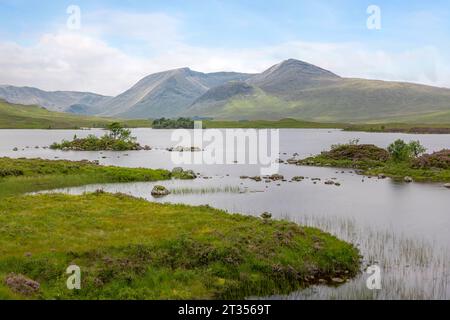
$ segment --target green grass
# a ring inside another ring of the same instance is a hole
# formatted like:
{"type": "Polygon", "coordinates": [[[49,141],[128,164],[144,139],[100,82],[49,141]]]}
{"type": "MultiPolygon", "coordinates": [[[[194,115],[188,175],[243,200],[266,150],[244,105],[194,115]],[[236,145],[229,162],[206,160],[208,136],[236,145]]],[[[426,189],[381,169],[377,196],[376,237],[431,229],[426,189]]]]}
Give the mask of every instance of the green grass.
{"type": "Polygon", "coordinates": [[[302,227],[290,222],[268,220],[228,213],[205,206],[196,207],[153,203],[121,194],[108,194],[101,191],[77,196],[58,194],[22,195],[26,192],[92,183],[161,180],[173,178],[173,174],[164,170],[138,169],[99,166],[88,162],[55,161],[36,159],[18,159],[0,158],[0,269],[0,299],[184,299],[243,298],[249,296],[285,293],[316,283],[320,279],[330,281],[333,277],[350,278],[359,271],[359,252],[353,246],[317,229],[302,227]],[[28,296],[13,290],[5,282],[5,278],[12,274],[21,275],[40,283],[40,291],[28,296]],[[66,288],[66,268],[72,264],[78,265],[82,271],[82,290],[71,291],[66,288]]]}
{"type": "Polygon", "coordinates": [[[108,166],[100,166],[89,162],[83,161],[74,162],[62,160],[22,159],[0,158],[0,198],[5,196],[50,189],[98,183],[129,182],[138,181],[147,181],[166,180],[171,178],[172,174],[166,170],[159,170],[140,168],[128,168],[108,166]]]}
{"type": "Polygon", "coordinates": [[[409,123],[373,123],[371,124],[351,124],[343,127],[345,131],[353,131],[376,132],[390,132],[413,133],[425,134],[429,133],[448,134],[450,133],[450,123],[421,124],[409,123]]]}
{"type": "Polygon", "coordinates": [[[208,128],[270,128],[344,128],[347,126],[344,124],[330,123],[323,123],[311,122],[288,118],[284,119],[278,120],[254,120],[240,121],[212,120],[204,121],[204,125],[208,128]]]}
{"type": "MultiPolygon", "coordinates": [[[[40,283],[40,292],[31,298],[54,299],[186,299],[243,298],[250,295],[285,293],[301,287],[318,278],[347,277],[355,274],[359,267],[357,250],[352,246],[314,228],[303,228],[293,223],[280,221],[265,222],[259,218],[229,214],[206,206],[196,207],[152,203],[120,194],[113,195],[100,192],[78,196],[51,194],[2,199],[0,206],[0,279],[12,273],[24,275],[40,283]],[[66,268],[72,264],[78,265],[82,272],[82,285],[80,291],[71,291],[66,288],[66,268]]],[[[0,287],[0,298],[25,298],[9,290],[2,281],[0,287]]]]}
{"type": "Polygon", "coordinates": [[[105,127],[109,124],[119,121],[126,127],[151,127],[151,121],[143,119],[139,120],[120,120],[109,118],[105,118],[90,116],[77,115],[68,113],[52,112],[38,106],[28,106],[11,104],[4,101],[0,100],[0,128],[5,129],[74,129],[84,127],[105,127]]]}

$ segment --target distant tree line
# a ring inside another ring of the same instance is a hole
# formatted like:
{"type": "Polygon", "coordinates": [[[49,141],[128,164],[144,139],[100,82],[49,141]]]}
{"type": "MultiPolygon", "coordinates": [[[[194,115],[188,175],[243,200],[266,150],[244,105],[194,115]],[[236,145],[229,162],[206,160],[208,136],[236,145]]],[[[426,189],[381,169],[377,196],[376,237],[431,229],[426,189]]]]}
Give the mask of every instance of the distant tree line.
{"type": "Polygon", "coordinates": [[[153,122],[152,127],[155,129],[176,129],[180,128],[189,129],[193,129],[194,127],[194,122],[192,119],[180,117],[181,118],[175,119],[168,119],[164,118],[156,119],[153,122]]]}

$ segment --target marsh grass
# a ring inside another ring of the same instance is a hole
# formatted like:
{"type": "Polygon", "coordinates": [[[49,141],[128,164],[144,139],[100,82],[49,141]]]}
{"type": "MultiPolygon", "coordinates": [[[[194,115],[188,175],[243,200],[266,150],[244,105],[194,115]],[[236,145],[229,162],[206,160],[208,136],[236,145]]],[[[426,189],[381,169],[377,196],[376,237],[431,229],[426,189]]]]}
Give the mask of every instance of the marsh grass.
{"type": "MultiPolygon", "coordinates": [[[[323,286],[317,286],[279,298],[292,299],[437,299],[450,299],[450,253],[448,247],[437,245],[424,239],[407,237],[392,230],[381,230],[374,226],[361,226],[353,219],[334,216],[309,216],[297,217],[294,221],[300,224],[319,228],[328,232],[357,246],[363,257],[361,275],[341,287],[335,289],[323,286]],[[382,290],[368,290],[365,281],[369,275],[365,273],[366,267],[373,264],[378,264],[382,271],[382,290]]],[[[285,220],[294,220],[286,215],[285,220]]]]}
{"type": "Polygon", "coordinates": [[[242,189],[238,186],[233,186],[217,187],[212,186],[208,187],[197,188],[189,187],[181,187],[170,189],[171,194],[178,195],[200,194],[201,195],[207,194],[222,193],[244,193],[248,192],[244,189],[242,189]]]}

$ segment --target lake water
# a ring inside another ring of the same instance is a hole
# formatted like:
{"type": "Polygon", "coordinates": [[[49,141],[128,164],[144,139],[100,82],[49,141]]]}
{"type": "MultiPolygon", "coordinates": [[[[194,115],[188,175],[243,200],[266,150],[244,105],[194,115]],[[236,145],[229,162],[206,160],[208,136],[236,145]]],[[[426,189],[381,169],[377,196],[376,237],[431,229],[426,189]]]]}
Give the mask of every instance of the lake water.
{"type": "MultiPolygon", "coordinates": [[[[183,165],[202,175],[194,181],[165,181],[156,183],[171,189],[172,194],[163,198],[155,199],[149,194],[155,183],[140,183],[96,185],[56,190],[76,194],[101,188],[106,191],[127,193],[153,201],[191,204],[195,205],[206,204],[231,212],[258,215],[265,211],[271,212],[274,218],[286,219],[321,228],[357,245],[364,256],[363,266],[377,263],[381,268],[382,290],[369,290],[365,284],[369,275],[363,272],[356,278],[337,288],[317,286],[285,296],[271,297],[279,299],[338,299],[361,298],[396,299],[450,299],[450,190],[444,188],[442,183],[415,183],[409,184],[364,177],[346,169],[308,167],[280,164],[280,172],[287,181],[266,183],[240,179],[242,175],[250,176],[260,175],[259,166],[236,163],[225,165],[183,165]],[[323,181],[333,179],[341,183],[341,187],[325,185],[323,181]],[[310,178],[300,182],[288,182],[294,176],[304,176],[310,178]],[[311,178],[321,178],[315,185],[311,178]]],[[[171,139],[171,130],[134,129],[132,133],[142,145],[149,145],[154,149],[149,151],[115,152],[65,152],[41,148],[61,139],[72,139],[75,134],[80,138],[90,134],[102,135],[102,130],[86,130],[0,130],[0,156],[76,160],[98,160],[101,164],[134,167],[162,168],[171,169],[177,166],[171,159],[172,154],[164,149],[176,145],[171,139]]],[[[280,134],[280,158],[285,160],[297,153],[301,157],[317,154],[337,143],[345,143],[356,138],[362,143],[370,143],[385,147],[398,138],[408,141],[418,140],[431,152],[450,147],[450,135],[412,135],[393,133],[368,133],[323,129],[281,129],[280,134]]]]}

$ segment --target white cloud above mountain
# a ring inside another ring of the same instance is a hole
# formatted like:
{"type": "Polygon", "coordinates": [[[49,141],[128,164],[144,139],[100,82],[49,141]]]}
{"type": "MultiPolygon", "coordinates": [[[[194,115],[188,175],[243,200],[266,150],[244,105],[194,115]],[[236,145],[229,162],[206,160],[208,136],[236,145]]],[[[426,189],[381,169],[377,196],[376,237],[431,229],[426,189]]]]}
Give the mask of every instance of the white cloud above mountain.
{"type": "Polygon", "coordinates": [[[0,41],[0,84],[37,87],[46,90],[67,90],[88,91],[110,95],[115,95],[127,89],[140,79],[148,74],[173,68],[186,67],[205,72],[223,71],[260,72],[284,59],[293,58],[309,62],[336,73],[342,76],[414,82],[450,87],[450,71],[447,63],[436,47],[430,46],[412,48],[407,51],[395,52],[380,49],[374,50],[360,43],[325,43],[300,41],[290,41],[268,46],[243,48],[227,48],[209,47],[190,44],[183,35],[181,18],[158,13],[150,14],[123,13],[105,11],[91,14],[83,18],[82,29],[78,31],[70,31],[61,26],[54,32],[42,34],[33,45],[25,45],[9,41],[0,41]],[[123,38],[129,38],[129,45],[123,45],[123,38]]]}

